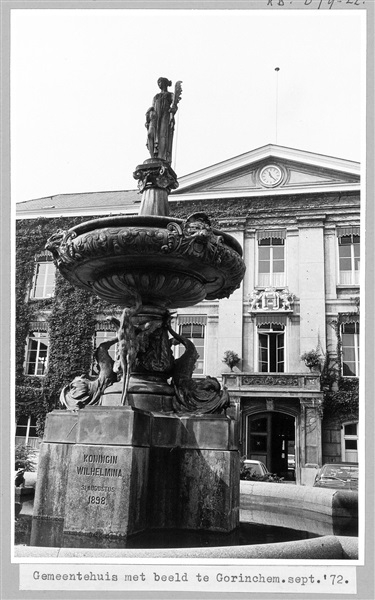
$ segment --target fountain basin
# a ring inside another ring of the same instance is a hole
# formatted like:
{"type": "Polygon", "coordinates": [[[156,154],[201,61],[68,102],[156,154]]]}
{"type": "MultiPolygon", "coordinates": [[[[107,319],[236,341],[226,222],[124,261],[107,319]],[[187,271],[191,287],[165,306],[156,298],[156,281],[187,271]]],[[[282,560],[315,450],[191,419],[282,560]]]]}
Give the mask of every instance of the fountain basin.
{"type": "Polygon", "coordinates": [[[319,538],[270,544],[216,547],[210,548],[181,548],[159,549],[93,549],[23,546],[15,546],[14,551],[15,558],[21,559],[26,558],[43,559],[47,558],[66,559],[77,558],[89,560],[93,558],[103,560],[120,559],[143,559],[147,558],[154,559],[244,559],[303,560],[358,560],[358,543],[357,538],[342,536],[325,536],[319,538]]]}
{"type": "Polygon", "coordinates": [[[143,305],[171,308],[191,306],[205,299],[217,299],[229,296],[241,283],[245,270],[241,246],[233,237],[211,227],[208,217],[202,213],[196,213],[185,221],[168,217],[148,216],[112,217],[90,221],[54,235],[48,242],[47,247],[53,254],[60,272],[74,285],[92,292],[108,302],[120,306],[128,306],[134,302],[134,289],[140,295],[143,305]]]}

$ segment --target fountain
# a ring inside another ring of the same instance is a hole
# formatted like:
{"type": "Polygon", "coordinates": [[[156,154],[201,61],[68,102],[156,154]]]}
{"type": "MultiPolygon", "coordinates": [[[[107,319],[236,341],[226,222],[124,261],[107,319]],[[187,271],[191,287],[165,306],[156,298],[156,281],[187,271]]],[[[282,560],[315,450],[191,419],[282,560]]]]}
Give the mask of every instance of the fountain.
{"type": "Polygon", "coordinates": [[[233,237],[212,227],[208,214],[196,213],[184,220],[169,217],[168,193],[178,187],[177,177],[171,167],[172,145],[176,111],[181,97],[181,82],[177,82],[173,93],[167,90],[172,84],[167,78],[159,78],[159,90],[146,114],[147,146],[150,156],[133,173],[143,197],[139,215],[110,217],[90,221],[52,235],[47,244],[62,275],[77,287],[85,289],[123,310],[121,319],[110,318],[118,333],[100,346],[94,354],[100,369],[98,378],[77,377],[61,391],[60,400],[65,410],[55,410],[48,414],[40,455],[33,518],[32,545],[39,545],[38,520],[53,520],[67,534],[85,534],[123,537],[153,529],[230,532],[239,526],[239,463],[237,421],[231,413],[229,395],[212,376],[199,381],[192,376],[198,354],[193,343],[172,329],[172,309],[191,306],[205,299],[227,298],[241,283],[245,270],[241,247],[233,237]],[[118,342],[120,367],[117,372],[108,348],[118,342]],[[184,346],[182,357],[175,359],[171,349],[175,343],[184,346]]]}

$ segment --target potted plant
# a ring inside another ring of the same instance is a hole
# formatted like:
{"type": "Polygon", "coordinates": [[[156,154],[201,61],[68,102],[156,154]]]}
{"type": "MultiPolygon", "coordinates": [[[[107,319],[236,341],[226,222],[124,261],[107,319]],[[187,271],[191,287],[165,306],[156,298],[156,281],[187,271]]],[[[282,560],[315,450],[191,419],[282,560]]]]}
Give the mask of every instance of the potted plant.
{"type": "Polygon", "coordinates": [[[317,350],[311,350],[302,354],[300,358],[310,370],[316,370],[320,371],[321,369],[321,363],[322,357],[319,351],[317,350]]]}
{"type": "Polygon", "coordinates": [[[230,369],[232,373],[233,369],[240,361],[241,360],[237,353],[233,351],[229,350],[224,353],[224,356],[222,362],[225,363],[230,369]]]}

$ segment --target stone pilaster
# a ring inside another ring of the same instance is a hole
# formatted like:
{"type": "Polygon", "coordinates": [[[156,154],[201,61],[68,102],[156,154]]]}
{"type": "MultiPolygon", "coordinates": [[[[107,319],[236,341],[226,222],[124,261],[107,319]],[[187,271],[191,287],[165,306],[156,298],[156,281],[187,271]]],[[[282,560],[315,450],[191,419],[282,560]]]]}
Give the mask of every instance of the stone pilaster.
{"type": "Polygon", "coordinates": [[[312,485],[318,468],[322,465],[321,418],[321,399],[312,398],[300,398],[301,411],[300,422],[300,453],[301,485],[312,485]]]}

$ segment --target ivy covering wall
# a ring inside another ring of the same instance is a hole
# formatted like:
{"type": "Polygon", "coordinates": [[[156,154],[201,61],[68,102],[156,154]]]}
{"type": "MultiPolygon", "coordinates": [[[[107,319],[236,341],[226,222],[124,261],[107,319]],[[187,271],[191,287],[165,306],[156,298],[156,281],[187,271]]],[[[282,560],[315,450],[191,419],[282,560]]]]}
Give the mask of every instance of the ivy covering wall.
{"type": "MultiPolygon", "coordinates": [[[[328,353],[322,372],[321,383],[324,394],[323,407],[323,415],[324,421],[329,422],[336,419],[340,424],[347,421],[354,421],[359,419],[359,378],[349,377],[341,377],[342,352],[341,331],[342,319],[342,315],[339,315],[337,320],[332,322],[336,335],[337,344],[336,351],[336,358],[332,358],[328,353]]],[[[358,316],[358,312],[354,313],[348,313],[347,316],[352,315],[358,316]]],[[[357,307],[359,311],[359,302],[357,302],[357,307]]]]}
{"type": "Polygon", "coordinates": [[[108,306],[87,292],[75,288],[57,272],[54,298],[31,300],[29,296],[35,268],[35,256],[43,251],[48,238],[59,229],[66,229],[83,221],[83,218],[61,218],[51,219],[39,218],[37,219],[17,221],[16,228],[16,418],[22,415],[29,415],[36,418],[38,434],[42,435],[46,413],[57,406],[60,390],[76,376],[89,371],[91,367],[95,326],[98,314],[108,311],[108,306]],[[49,347],[48,368],[45,376],[30,376],[24,374],[26,345],[31,321],[44,320],[48,321],[49,347]]]}

